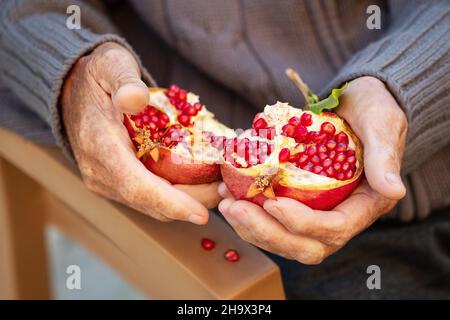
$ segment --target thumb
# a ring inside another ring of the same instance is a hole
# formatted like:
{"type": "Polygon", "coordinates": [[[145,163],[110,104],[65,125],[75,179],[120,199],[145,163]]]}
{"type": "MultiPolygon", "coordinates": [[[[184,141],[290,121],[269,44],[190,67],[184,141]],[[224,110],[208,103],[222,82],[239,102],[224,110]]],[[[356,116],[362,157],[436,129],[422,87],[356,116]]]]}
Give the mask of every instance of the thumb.
{"type": "Polygon", "coordinates": [[[135,76],[130,76],[123,73],[122,77],[116,80],[115,86],[116,88],[111,95],[112,99],[113,105],[121,111],[121,112],[129,114],[133,114],[141,112],[148,103],[149,99],[149,94],[148,89],[145,83],[139,78],[135,76]]]}
{"type": "Polygon", "coordinates": [[[114,106],[123,113],[139,113],[148,104],[149,94],[147,86],[141,79],[141,75],[139,66],[134,57],[127,49],[115,43],[105,43],[98,47],[94,52],[94,77],[106,93],[110,94],[114,106]]]}
{"type": "Polygon", "coordinates": [[[398,200],[404,197],[406,190],[400,176],[400,162],[401,157],[398,150],[389,145],[388,145],[373,141],[366,144],[364,154],[365,163],[364,168],[366,177],[370,186],[378,193],[392,200],[398,200]]]}

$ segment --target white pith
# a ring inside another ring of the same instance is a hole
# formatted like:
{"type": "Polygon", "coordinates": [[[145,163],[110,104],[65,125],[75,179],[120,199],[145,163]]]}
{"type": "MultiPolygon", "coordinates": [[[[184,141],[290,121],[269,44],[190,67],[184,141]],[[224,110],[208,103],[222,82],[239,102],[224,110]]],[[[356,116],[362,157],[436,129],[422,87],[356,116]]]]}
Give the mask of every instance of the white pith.
{"type": "MultiPolygon", "coordinates": [[[[280,184],[292,187],[314,187],[339,183],[347,183],[356,179],[359,174],[355,173],[354,177],[348,180],[341,181],[300,169],[290,162],[284,163],[279,163],[278,155],[280,150],[286,147],[290,149],[294,148],[297,144],[295,139],[281,135],[282,127],[287,123],[289,119],[295,116],[300,117],[304,113],[308,113],[312,115],[312,125],[307,127],[308,131],[320,131],[320,127],[322,123],[327,121],[333,124],[336,129],[336,133],[343,131],[347,133],[349,129],[341,118],[324,114],[317,115],[309,111],[304,111],[301,109],[292,107],[287,103],[277,102],[275,105],[266,105],[262,116],[267,122],[269,127],[275,127],[276,133],[275,137],[272,141],[275,148],[269,157],[264,163],[246,168],[235,168],[247,175],[255,176],[278,173],[280,180],[280,184]]],[[[349,146],[352,150],[356,150],[356,144],[351,135],[348,135],[349,139],[349,146]]],[[[236,161],[245,167],[247,163],[242,158],[236,157],[236,161]]],[[[247,137],[251,139],[249,132],[245,132],[241,137],[247,137]]],[[[358,159],[355,166],[359,172],[360,163],[358,159]]]]}

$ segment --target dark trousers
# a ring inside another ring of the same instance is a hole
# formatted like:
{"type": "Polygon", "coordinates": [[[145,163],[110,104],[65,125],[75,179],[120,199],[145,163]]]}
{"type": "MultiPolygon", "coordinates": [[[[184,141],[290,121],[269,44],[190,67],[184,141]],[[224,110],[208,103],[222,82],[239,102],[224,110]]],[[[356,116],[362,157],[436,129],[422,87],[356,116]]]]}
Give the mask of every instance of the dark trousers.
{"type": "Polygon", "coordinates": [[[289,299],[450,299],[450,207],[446,211],[433,213],[430,218],[424,221],[407,224],[401,224],[394,222],[379,222],[352,240],[341,250],[325,260],[322,264],[315,266],[307,266],[270,255],[280,266],[287,295],[289,299]],[[365,272],[370,265],[380,266],[381,290],[367,288],[367,280],[370,275],[365,272]]]}

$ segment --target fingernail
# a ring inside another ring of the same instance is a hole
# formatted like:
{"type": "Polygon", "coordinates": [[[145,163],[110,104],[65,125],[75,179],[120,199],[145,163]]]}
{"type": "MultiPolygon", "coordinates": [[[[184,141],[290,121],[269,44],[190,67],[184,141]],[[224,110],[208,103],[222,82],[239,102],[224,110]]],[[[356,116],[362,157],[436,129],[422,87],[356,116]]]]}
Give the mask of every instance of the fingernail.
{"type": "Polygon", "coordinates": [[[204,217],[200,215],[195,214],[191,214],[188,219],[189,219],[189,221],[195,224],[202,225],[200,224],[204,224],[204,217]]]}
{"type": "Polygon", "coordinates": [[[227,189],[224,183],[220,183],[218,187],[218,191],[219,195],[225,198],[227,194],[227,189]]]}
{"type": "Polygon", "coordinates": [[[403,184],[400,178],[397,174],[391,173],[390,172],[385,174],[385,178],[389,184],[399,186],[403,186],[403,184]]]}

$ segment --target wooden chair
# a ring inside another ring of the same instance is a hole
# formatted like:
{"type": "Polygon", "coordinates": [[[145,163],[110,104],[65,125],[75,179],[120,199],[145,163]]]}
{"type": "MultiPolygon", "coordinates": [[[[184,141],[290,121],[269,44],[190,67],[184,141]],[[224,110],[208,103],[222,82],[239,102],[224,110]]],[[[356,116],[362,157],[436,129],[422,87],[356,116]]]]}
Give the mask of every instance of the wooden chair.
{"type": "Polygon", "coordinates": [[[66,160],[58,149],[36,145],[4,129],[0,129],[0,299],[51,299],[44,233],[45,224],[53,225],[74,240],[82,244],[110,265],[132,284],[150,297],[158,299],[284,299],[284,292],[278,267],[266,256],[257,249],[241,240],[222,219],[212,215],[208,225],[200,226],[179,222],[161,223],[131,209],[100,197],[85,188],[76,168],[66,160]],[[227,248],[235,248],[241,253],[241,260],[235,264],[224,260],[223,253],[227,248]],[[200,241],[204,236],[214,239],[218,245],[211,252],[201,249],[200,241]]]}

